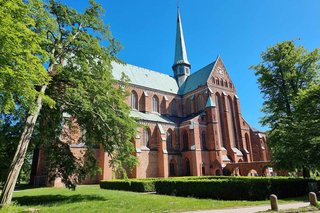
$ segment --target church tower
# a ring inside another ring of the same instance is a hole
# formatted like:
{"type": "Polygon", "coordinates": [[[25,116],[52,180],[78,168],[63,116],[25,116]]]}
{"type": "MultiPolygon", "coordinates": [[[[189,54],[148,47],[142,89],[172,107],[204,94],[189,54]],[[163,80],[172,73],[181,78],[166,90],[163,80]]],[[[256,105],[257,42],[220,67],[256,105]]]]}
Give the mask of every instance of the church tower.
{"type": "Polygon", "coordinates": [[[190,70],[191,66],[189,62],[187,57],[187,53],[185,44],[182,26],[179,8],[178,7],[177,24],[176,35],[175,52],[174,63],[172,67],[172,68],[174,72],[174,76],[180,88],[190,74],[190,70]]]}

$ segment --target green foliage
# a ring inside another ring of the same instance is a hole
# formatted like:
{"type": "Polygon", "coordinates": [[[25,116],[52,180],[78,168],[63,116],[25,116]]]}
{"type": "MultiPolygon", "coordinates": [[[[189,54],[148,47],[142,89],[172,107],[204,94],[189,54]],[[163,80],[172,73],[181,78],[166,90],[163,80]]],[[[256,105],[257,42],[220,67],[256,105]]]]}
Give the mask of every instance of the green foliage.
{"type": "Polygon", "coordinates": [[[208,198],[226,200],[266,200],[271,194],[275,194],[280,198],[285,198],[306,195],[308,187],[308,182],[315,180],[310,179],[293,178],[283,177],[275,177],[269,178],[261,177],[232,177],[228,176],[222,177],[182,177],[162,179],[131,179],[127,181],[121,180],[100,181],[100,187],[104,189],[122,190],[129,191],[144,192],[155,191],[159,194],[175,195],[180,196],[189,197],[208,198]]]}
{"type": "Polygon", "coordinates": [[[285,41],[267,49],[268,50],[261,54],[262,61],[259,65],[250,67],[255,70],[258,78],[259,87],[265,98],[262,111],[267,114],[265,115],[261,124],[270,126],[272,130],[279,123],[291,116],[294,110],[293,101],[300,89],[308,88],[312,82],[319,82],[319,49],[309,52],[301,46],[296,46],[293,41],[285,41]]]}
{"type": "Polygon", "coordinates": [[[293,41],[285,41],[267,49],[261,56],[263,61],[258,65],[250,67],[255,70],[258,77],[259,87],[265,99],[262,110],[265,114],[261,121],[262,124],[270,127],[268,134],[268,143],[276,166],[280,168],[294,171],[296,169],[305,171],[319,169],[319,163],[313,162],[316,157],[315,152],[319,153],[319,147],[315,147],[309,139],[310,134],[315,132],[307,132],[308,126],[313,126],[313,120],[318,118],[316,114],[309,116],[304,123],[302,118],[307,111],[312,114],[316,109],[316,104],[312,102],[302,101],[300,96],[304,96],[306,91],[313,85],[319,85],[320,70],[319,65],[320,58],[318,49],[309,52],[301,46],[296,46],[293,41]],[[305,103],[299,105],[299,100],[305,103]]]}
{"type": "MultiPolygon", "coordinates": [[[[30,5],[26,4],[21,1],[11,0],[1,0],[0,3],[0,83],[0,114],[10,114],[24,116],[24,112],[31,112],[36,106],[35,100],[39,93],[38,87],[48,83],[50,79],[43,65],[43,63],[47,56],[47,53],[41,48],[41,44],[45,39],[33,31],[32,29],[35,25],[34,21],[30,16],[30,5]]],[[[49,102],[51,99],[46,97],[49,102]]]]}
{"type": "Polygon", "coordinates": [[[225,179],[213,179],[191,180],[172,180],[174,181],[167,180],[157,181],[155,185],[157,193],[181,196],[190,196],[202,198],[209,198],[227,200],[262,200],[267,199],[272,194],[276,194],[280,198],[301,196],[307,193],[307,180],[299,179],[253,178],[233,178],[229,179],[225,179]]]}
{"type": "MultiPolygon", "coordinates": [[[[135,120],[129,116],[130,110],[125,101],[128,95],[126,88],[128,81],[124,76],[121,88],[118,86],[118,82],[113,79],[111,61],[117,61],[116,54],[120,49],[120,45],[112,36],[108,26],[104,24],[101,17],[104,11],[100,5],[90,0],[90,6],[82,13],[70,8],[59,1],[51,0],[46,1],[36,0],[22,1],[0,0],[0,123],[12,127],[8,134],[13,134],[20,124],[21,125],[17,137],[23,128],[29,128],[24,123],[27,116],[35,111],[37,97],[42,96],[44,104],[31,139],[32,144],[48,153],[47,165],[50,175],[62,177],[67,186],[75,184],[84,179],[86,175],[95,175],[99,172],[93,150],[101,145],[111,157],[111,164],[114,168],[122,172],[126,171],[122,167],[130,169],[137,163],[137,159],[131,154],[134,150],[132,140],[136,134],[137,124],[135,120]],[[68,125],[71,120],[75,120],[81,133],[79,141],[61,140],[62,127],[68,125]],[[81,161],[73,156],[69,145],[78,142],[85,143],[85,160],[81,161]],[[42,85],[48,85],[44,93],[39,92],[42,85]],[[64,118],[62,113],[67,113],[71,116],[70,120],[64,118]],[[76,182],[74,177],[75,173],[79,174],[76,182]],[[6,120],[7,115],[13,119],[6,120]]],[[[4,137],[0,149],[9,151],[15,141],[4,137]]]]}
{"type": "Polygon", "coordinates": [[[311,170],[316,171],[320,169],[320,131],[319,133],[320,125],[320,84],[314,83],[308,89],[300,90],[294,102],[295,110],[294,114],[294,118],[290,126],[289,130],[291,142],[293,141],[295,142],[287,145],[292,146],[288,149],[291,150],[294,148],[300,151],[299,155],[295,158],[298,162],[299,168],[305,167],[311,170]]]}
{"type": "Polygon", "coordinates": [[[119,180],[101,181],[100,184],[100,188],[104,189],[119,190],[129,191],[140,192],[154,192],[155,190],[155,183],[156,179],[144,179],[146,180],[140,179],[132,179],[128,180],[119,180]]]}
{"type": "MultiPolygon", "coordinates": [[[[6,122],[0,123],[0,160],[1,164],[0,171],[0,185],[2,185],[6,179],[10,166],[12,160],[15,153],[23,126],[24,125],[13,117],[8,115],[9,116],[3,116],[3,120],[6,122]],[[13,126],[12,123],[16,123],[13,126]]],[[[32,153],[31,149],[29,149],[26,156],[25,162],[23,166],[19,177],[18,178],[18,182],[28,182],[29,180],[31,168],[31,163],[32,153]]]]}
{"type": "Polygon", "coordinates": [[[57,1],[51,0],[43,5],[37,1],[30,1],[35,11],[41,11],[40,16],[33,16],[37,24],[36,32],[47,36],[47,42],[43,46],[47,51],[50,58],[48,71],[52,78],[46,93],[50,97],[56,102],[55,108],[44,106],[39,119],[38,134],[34,137],[34,141],[43,141],[47,143],[43,146],[46,150],[54,150],[50,155],[47,161],[50,174],[61,177],[65,183],[77,183],[84,179],[87,174],[95,175],[98,170],[93,150],[101,145],[112,158],[111,165],[116,168],[122,167],[131,168],[137,163],[136,158],[131,154],[134,150],[131,140],[135,137],[137,125],[134,119],[129,116],[130,110],[125,101],[128,94],[126,90],[127,80],[123,78],[122,87],[117,86],[118,82],[113,79],[111,61],[116,59],[115,54],[119,51],[120,47],[101,18],[103,11],[100,5],[90,0],[90,6],[82,13],[68,7],[57,1]],[[79,127],[72,127],[80,130],[80,141],[74,141],[70,138],[61,142],[61,136],[63,129],[63,125],[68,126],[70,119],[75,120],[79,127]],[[81,162],[72,155],[68,145],[81,142],[86,144],[85,162],[81,162]],[[63,112],[71,116],[69,120],[62,117],[63,112]],[[101,42],[106,40],[109,46],[102,46],[101,42]],[[79,174],[76,182],[74,178],[75,173],[79,174]],[[48,20],[44,22],[43,17],[48,20]]]}
{"type": "Polygon", "coordinates": [[[320,126],[320,84],[312,84],[308,89],[300,91],[296,100],[295,99],[296,112],[295,116],[299,126],[297,126],[299,134],[299,138],[309,142],[310,144],[315,146],[311,149],[319,153],[320,135],[320,130],[319,132],[320,126]]]}

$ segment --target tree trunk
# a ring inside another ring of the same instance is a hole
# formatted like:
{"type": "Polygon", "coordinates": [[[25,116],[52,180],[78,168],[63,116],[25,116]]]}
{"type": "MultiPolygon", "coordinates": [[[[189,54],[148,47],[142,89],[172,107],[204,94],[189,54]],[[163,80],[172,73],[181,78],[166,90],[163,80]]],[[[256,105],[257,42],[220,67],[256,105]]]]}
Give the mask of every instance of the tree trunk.
{"type": "MultiPolygon", "coordinates": [[[[9,173],[1,194],[0,203],[0,207],[2,207],[10,204],[15,186],[22,166],[24,162],[27,150],[34,128],[36,121],[41,109],[42,105],[42,97],[40,94],[37,99],[37,104],[35,112],[29,115],[27,118],[25,126],[19,142],[16,152],[10,167],[9,173]]],[[[46,89],[46,85],[42,85],[40,93],[44,94],[46,89]]]]}

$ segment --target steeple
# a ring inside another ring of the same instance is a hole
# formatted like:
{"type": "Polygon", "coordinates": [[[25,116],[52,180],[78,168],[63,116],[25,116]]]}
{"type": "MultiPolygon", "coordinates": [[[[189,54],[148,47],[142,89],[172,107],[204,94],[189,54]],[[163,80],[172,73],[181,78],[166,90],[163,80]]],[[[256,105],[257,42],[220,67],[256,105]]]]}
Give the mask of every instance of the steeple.
{"type": "Polygon", "coordinates": [[[172,67],[172,68],[174,72],[174,76],[179,86],[179,87],[183,84],[186,79],[190,74],[190,70],[191,66],[188,60],[187,55],[182,26],[179,7],[178,9],[177,20],[176,37],[175,52],[174,63],[172,67]]]}

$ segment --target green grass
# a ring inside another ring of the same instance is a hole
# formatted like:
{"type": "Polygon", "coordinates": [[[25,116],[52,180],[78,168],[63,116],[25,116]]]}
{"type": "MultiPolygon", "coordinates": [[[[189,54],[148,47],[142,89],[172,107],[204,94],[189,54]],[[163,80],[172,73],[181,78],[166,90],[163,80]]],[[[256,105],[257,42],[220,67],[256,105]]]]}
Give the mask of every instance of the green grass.
{"type": "MultiPolygon", "coordinates": [[[[0,212],[20,212],[29,208],[33,208],[40,209],[40,212],[60,212],[58,213],[66,212],[70,213],[77,212],[97,212],[101,213],[106,212],[110,212],[114,213],[119,212],[178,212],[194,210],[209,209],[215,209],[264,204],[270,203],[267,201],[225,201],[206,199],[187,198],[152,194],[147,194],[123,191],[108,190],[100,189],[98,185],[79,186],[76,191],[70,191],[64,188],[48,188],[22,189],[19,191],[14,192],[13,205],[7,209],[2,209],[0,212]]],[[[280,203],[302,200],[304,198],[295,198],[293,199],[281,200],[280,203]]]]}

